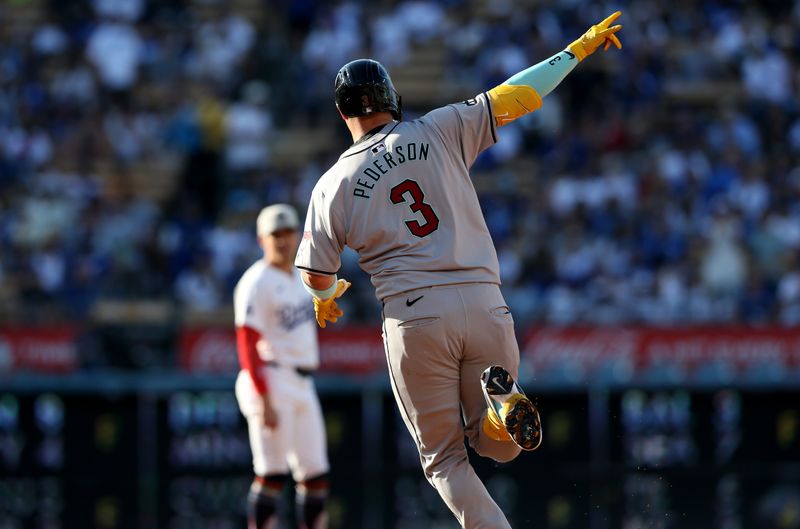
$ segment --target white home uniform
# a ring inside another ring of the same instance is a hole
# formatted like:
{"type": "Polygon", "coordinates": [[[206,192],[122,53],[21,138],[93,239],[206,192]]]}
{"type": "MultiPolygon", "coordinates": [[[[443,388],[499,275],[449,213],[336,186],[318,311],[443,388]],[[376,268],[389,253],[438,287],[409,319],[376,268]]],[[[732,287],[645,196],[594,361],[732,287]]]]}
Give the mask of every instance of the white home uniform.
{"type": "Polygon", "coordinates": [[[265,428],[262,419],[263,399],[256,393],[251,376],[243,369],[236,379],[236,396],[242,413],[248,422],[255,475],[287,474],[291,471],[293,478],[298,482],[329,471],[324,424],[321,409],[310,372],[317,368],[319,361],[316,325],[310,296],[303,287],[299,273],[295,270],[289,273],[269,265],[262,259],[253,264],[244,274],[234,290],[235,323],[237,327],[250,327],[262,335],[257,345],[259,355],[265,362],[264,373],[273,404],[278,416],[278,426],[273,429],[265,428]]]}
{"type": "Polygon", "coordinates": [[[480,427],[486,408],[479,377],[489,365],[501,364],[516,378],[519,364],[519,353],[510,312],[501,294],[497,257],[468,170],[480,152],[496,142],[494,124],[488,97],[484,93],[471,100],[439,108],[414,121],[388,123],[351,146],[320,179],[313,192],[295,265],[311,272],[334,274],[340,268],[340,254],[346,245],[358,252],[362,269],[369,274],[383,307],[385,347],[392,385],[398,407],[418,447],[427,476],[464,528],[509,529],[508,522],[468,463],[463,440],[465,433],[475,451],[499,461],[509,461],[521,451],[514,443],[491,440],[480,427]]]}

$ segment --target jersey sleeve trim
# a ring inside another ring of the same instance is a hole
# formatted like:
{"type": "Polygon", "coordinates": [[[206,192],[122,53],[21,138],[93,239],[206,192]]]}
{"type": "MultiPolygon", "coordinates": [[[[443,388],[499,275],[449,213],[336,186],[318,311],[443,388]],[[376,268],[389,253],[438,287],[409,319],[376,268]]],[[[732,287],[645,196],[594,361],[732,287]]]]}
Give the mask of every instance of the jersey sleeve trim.
{"type": "Polygon", "coordinates": [[[241,368],[247,371],[253,383],[254,388],[259,395],[264,395],[268,390],[268,385],[261,368],[265,365],[260,357],[257,350],[257,343],[261,336],[259,332],[252,328],[246,325],[236,327],[237,351],[241,368]]]}
{"type": "Polygon", "coordinates": [[[335,275],[338,273],[336,272],[332,272],[322,271],[298,265],[294,265],[296,266],[296,268],[309,272],[317,274],[326,275],[335,275]]]}
{"type": "Polygon", "coordinates": [[[493,117],[493,111],[492,107],[491,100],[487,92],[483,92],[483,96],[484,96],[487,102],[488,110],[489,110],[488,117],[490,124],[491,132],[494,143],[497,143],[496,128],[495,120],[493,117]]]}
{"type": "Polygon", "coordinates": [[[349,157],[366,151],[373,147],[377,143],[382,140],[392,132],[401,122],[395,122],[394,126],[391,129],[384,133],[380,133],[375,137],[375,141],[366,146],[362,149],[348,153],[346,152],[339,158],[340,160],[349,157]]]}

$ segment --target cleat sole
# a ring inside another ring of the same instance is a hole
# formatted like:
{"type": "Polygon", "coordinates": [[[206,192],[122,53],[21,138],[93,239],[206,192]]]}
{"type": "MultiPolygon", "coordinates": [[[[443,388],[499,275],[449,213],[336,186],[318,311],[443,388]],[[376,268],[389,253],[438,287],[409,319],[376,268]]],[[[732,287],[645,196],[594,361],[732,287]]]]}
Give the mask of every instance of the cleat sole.
{"type": "Polygon", "coordinates": [[[535,405],[528,398],[521,398],[506,415],[505,420],[505,426],[515,443],[524,450],[529,451],[535,450],[541,445],[542,439],[542,431],[540,415],[535,405]]]}

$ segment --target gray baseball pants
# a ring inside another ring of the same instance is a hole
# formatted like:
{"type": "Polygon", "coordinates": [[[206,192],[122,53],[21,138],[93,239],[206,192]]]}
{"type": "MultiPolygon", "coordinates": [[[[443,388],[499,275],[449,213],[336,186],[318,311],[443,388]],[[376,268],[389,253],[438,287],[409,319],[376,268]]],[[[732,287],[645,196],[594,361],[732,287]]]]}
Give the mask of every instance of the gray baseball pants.
{"type": "Polygon", "coordinates": [[[511,529],[503,513],[491,497],[469,463],[463,440],[466,434],[471,447],[479,454],[501,462],[511,461],[520,453],[520,448],[512,442],[494,441],[484,434],[481,424],[487,410],[481,387],[480,375],[489,365],[500,364],[516,378],[518,374],[519,352],[513,328],[513,320],[497,284],[469,283],[417,289],[384,299],[383,336],[392,388],[400,413],[418,448],[425,474],[464,529],[511,529]]]}

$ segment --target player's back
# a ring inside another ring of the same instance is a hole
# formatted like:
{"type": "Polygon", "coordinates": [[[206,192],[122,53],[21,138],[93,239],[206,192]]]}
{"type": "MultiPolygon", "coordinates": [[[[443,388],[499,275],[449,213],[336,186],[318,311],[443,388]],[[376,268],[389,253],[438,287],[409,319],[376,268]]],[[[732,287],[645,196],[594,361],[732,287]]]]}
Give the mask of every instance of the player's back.
{"type": "Polygon", "coordinates": [[[377,132],[351,146],[319,181],[315,189],[297,262],[299,267],[330,273],[339,267],[338,254],[345,244],[358,252],[361,266],[372,278],[378,299],[424,286],[474,282],[499,283],[497,258],[469,173],[469,167],[479,152],[494,142],[494,132],[485,95],[473,100],[437,109],[418,120],[388,123],[377,132]],[[312,240],[316,231],[325,232],[333,241],[333,248],[324,248],[325,242],[312,240]],[[315,252],[306,251],[313,245],[315,252]]]}

